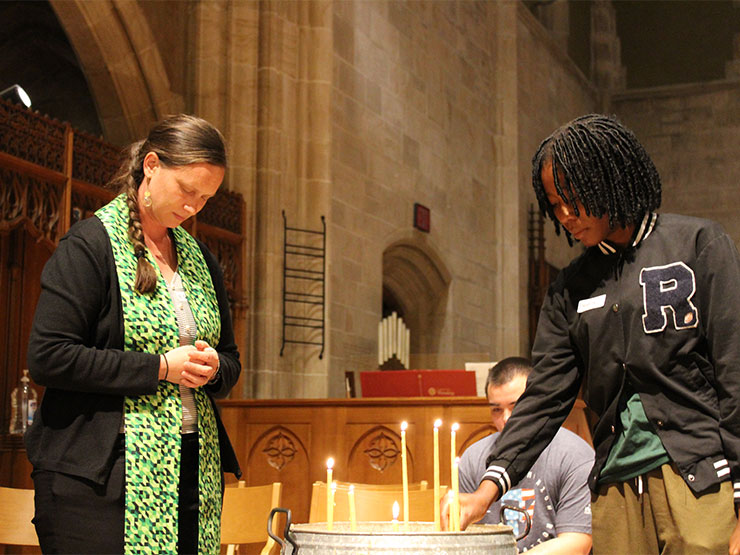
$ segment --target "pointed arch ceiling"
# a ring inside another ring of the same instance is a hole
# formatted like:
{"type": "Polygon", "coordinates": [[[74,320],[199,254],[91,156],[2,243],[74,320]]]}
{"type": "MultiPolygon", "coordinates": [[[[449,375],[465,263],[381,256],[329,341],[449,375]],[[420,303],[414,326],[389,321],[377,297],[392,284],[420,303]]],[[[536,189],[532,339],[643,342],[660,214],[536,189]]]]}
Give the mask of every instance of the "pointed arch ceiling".
{"type": "Polygon", "coordinates": [[[110,142],[121,145],[131,142],[145,135],[153,122],[168,113],[182,110],[183,102],[181,97],[172,93],[161,55],[146,18],[137,2],[118,0],[97,0],[93,2],[81,0],[49,0],[76,52],[92,92],[105,138],[110,142]]]}

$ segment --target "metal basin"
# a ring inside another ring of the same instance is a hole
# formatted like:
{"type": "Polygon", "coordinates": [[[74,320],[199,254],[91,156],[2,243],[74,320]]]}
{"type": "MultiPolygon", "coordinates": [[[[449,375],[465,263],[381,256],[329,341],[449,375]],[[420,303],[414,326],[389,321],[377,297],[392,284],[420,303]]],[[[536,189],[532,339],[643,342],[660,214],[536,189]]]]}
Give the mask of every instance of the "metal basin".
{"type": "Polygon", "coordinates": [[[358,522],[354,531],[350,530],[350,522],[335,522],[331,531],[327,530],[327,523],[291,524],[289,510],[278,508],[271,512],[268,522],[268,530],[272,529],[272,520],[275,512],[284,512],[287,516],[284,534],[285,540],[270,534],[282,547],[281,555],[317,555],[362,554],[380,555],[430,553],[445,555],[475,555],[479,554],[514,555],[518,553],[515,539],[511,527],[506,525],[475,524],[460,532],[435,531],[433,522],[410,522],[407,530],[402,522],[396,524],[389,522],[358,522]]]}

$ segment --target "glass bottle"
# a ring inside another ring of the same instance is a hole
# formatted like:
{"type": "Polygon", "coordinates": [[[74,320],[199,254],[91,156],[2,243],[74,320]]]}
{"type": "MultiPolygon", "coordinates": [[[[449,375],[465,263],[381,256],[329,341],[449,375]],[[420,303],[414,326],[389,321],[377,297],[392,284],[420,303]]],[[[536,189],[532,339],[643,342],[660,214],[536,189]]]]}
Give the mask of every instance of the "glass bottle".
{"type": "Polygon", "coordinates": [[[32,423],[36,409],[37,403],[37,393],[30,385],[30,379],[28,375],[28,370],[24,369],[19,385],[12,391],[11,398],[11,421],[9,430],[10,434],[23,434],[32,423]]]}

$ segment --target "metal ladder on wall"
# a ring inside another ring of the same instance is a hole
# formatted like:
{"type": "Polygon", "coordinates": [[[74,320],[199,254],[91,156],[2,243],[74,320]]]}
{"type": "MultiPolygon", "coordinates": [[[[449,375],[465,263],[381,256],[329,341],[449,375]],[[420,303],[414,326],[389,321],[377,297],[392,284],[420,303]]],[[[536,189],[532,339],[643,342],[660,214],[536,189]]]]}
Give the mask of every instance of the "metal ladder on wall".
{"type": "Polygon", "coordinates": [[[282,211],[284,225],[282,323],[282,344],[279,356],[283,356],[285,345],[289,343],[320,346],[319,360],[323,358],[325,339],[325,283],[326,225],[324,216],[321,216],[322,231],[288,227],[285,211],[282,211]]]}

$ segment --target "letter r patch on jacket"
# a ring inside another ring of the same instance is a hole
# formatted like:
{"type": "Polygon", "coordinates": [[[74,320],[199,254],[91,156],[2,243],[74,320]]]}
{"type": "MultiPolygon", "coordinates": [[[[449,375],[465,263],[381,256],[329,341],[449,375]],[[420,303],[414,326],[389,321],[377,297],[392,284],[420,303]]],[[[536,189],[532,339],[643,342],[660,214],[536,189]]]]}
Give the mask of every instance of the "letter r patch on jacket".
{"type": "Polygon", "coordinates": [[[682,262],[675,262],[670,264],[642,269],[640,275],[640,283],[643,288],[644,312],[642,319],[645,333],[656,333],[664,330],[668,324],[667,309],[670,309],[673,315],[673,325],[678,330],[698,327],[698,311],[691,301],[696,291],[696,283],[694,271],[682,262]]]}

